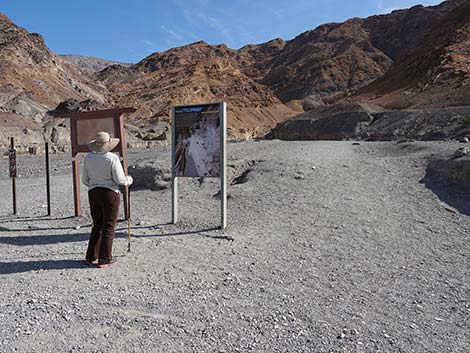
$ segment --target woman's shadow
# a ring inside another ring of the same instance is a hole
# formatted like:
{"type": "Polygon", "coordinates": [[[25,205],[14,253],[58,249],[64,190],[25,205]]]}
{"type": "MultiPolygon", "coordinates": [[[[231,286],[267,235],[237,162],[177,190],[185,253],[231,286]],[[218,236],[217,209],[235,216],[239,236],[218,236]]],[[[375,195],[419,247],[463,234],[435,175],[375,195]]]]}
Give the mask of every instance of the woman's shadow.
{"type": "Polygon", "coordinates": [[[44,271],[51,270],[56,270],[79,269],[84,269],[88,267],[83,261],[75,260],[49,260],[45,261],[28,261],[4,262],[0,262],[0,275],[5,275],[17,273],[22,273],[26,272],[44,270],[44,271]]]}

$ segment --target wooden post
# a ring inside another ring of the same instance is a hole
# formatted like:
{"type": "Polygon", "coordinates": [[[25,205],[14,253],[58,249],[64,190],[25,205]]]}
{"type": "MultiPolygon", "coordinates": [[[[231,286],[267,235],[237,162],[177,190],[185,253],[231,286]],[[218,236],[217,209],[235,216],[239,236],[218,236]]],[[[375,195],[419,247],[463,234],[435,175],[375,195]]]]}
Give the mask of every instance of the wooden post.
{"type": "MultiPolygon", "coordinates": [[[[74,151],[72,147],[72,165],[73,182],[74,204],[74,211],[75,217],[79,217],[82,213],[81,204],[80,181],[79,171],[80,173],[79,164],[79,160],[78,153],[74,151]]],[[[76,143],[77,119],[72,118],[70,122],[71,136],[72,146],[76,143]]]]}
{"type": "Polygon", "coordinates": [[[72,161],[73,181],[74,203],[75,217],[79,217],[82,213],[81,204],[80,185],[79,166],[79,159],[78,155],[74,155],[72,161]]]}
{"type": "MultiPolygon", "coordinates": [[[[115,117],[115,128],[119,129],[119,133],[115,135],[120,137],[120,141],[121,147],[120,149],[121,161],[125,175],[128,176],[127,152],[126,132],[124,126],[123,119],[121,114],[117,114],[115,117]]],[[[128,185],[124,187],[123,199],[124,215],[126,220],[130,220],[130,207],[129,203],[130,195],[130,190],[128,185]]]]}

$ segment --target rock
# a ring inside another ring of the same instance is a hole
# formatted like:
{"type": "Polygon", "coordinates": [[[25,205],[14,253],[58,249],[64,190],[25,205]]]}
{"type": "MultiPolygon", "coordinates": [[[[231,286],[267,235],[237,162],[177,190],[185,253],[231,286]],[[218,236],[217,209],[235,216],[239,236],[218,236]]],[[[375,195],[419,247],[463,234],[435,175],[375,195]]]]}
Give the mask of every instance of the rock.
{"type": "Polygon", "coordinates": [[[40,146],[36,145],[35,145],[28,147],[28,152],[33,155],[37,155],[39,154],[41,149],[40,146]]]}
{"type": "Polygon", "coordinates": [[[273,129],[272,134],[274,138],[284,140],[333,140],[360,139],[365,129],[373,120],[373,116],[359,105],[349,104],[351,105],[339,105],[307,112],[299,115],[280,124],[273,129]]]}
{"type": "Polygon", "coordinates": [[[167,176],[171,173],[168,168],[161,168],[149,163],[145,164],[141,164],[133,165],[128,168],[129,174],[133,177],[134,181],[133,187],[140,188],[149,189],[153,191],[158,191],[168,189],[171,185],[171,178],[168,180],[167,176]]]}
{"type": "Polygon", "coordinates": [[[469,143],[470,141],[470,139],[466,136],[459,139],[460,144],[461,143],[469,143]]]}
{"type": "Polygon", "coordinates": [[[459,158],[441,159],[430,162],[426,169],[426,178],[431,180],[437,177],[446,179],[452,183],[459,184],[463,186],[470,187],[470,154],[459,158]]]}
{"type": "Polygon", "coordinates": [[[453,155],[454,158],[460,158],[469,154],[470,152],[470,148],[466,147],[462,147],[458,149],[457,149],[453,155]]]}
{"type": "Polygon", "coordinates": [[[241,174],[235,177],[230,184],[231,185],[237,185],[246,183],[249,180],[250,176],[251,171],[252,173],[252,168],[247,168],[249,169],[244,170],[241,174]]]}
{"type": "MultiPolygon", "coordinates": [[[[217,193],[212,196],[215,198],[220,199],[221,197],[221,193],[219,190],[217,193]]],[[[227,200],[231,199],[234,197],[229,193],[227,193],[227,200]]]]}
{"type": "Polygon", "coordinates": [[[428,109],[396,110],[383,112],[373,113],[374,121],[370,124],[366,130],[367,136],[363,137],[369,140],[395,140],[401,142],[411,142],[408,140],[427,140],[432,141],[439,140],[443,140],[460,136],[468,130],[462,127],[470,113],[470,107],[466,106],[454,107],[428,109]]]}

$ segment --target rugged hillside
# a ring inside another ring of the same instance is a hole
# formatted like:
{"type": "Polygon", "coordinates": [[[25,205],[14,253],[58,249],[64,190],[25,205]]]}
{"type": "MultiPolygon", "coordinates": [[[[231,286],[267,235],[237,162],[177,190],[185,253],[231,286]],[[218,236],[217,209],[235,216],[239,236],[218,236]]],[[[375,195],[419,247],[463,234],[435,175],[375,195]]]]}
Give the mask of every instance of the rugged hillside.
{"type": "Polygon", "coordinates": [[[223,45],[213,46],[202,41],[193,44],[169,50],[162,53],[155,53],[127,69],[121,66],[113,66],[98,74],[98,77],[108,84],[110,94],[113,104],[138,106],[139,110],[134,114],[135,118],[144,120],[143,127],[149,122],[169,121],[169,113],[172,105],[197,103],[224,100],[230,105],[228,124],[231,134],[240,137],[254,136],[265,132],[281,121],[297,113],[282,103],[269,88],[248,77],[240,68],[238,61],[239,53],[223,45]]]}
{"type": "Polygon", "coordinates": [[[456,5],[456,1],[449,1],[435,7],[416,6],[410,9],[379,16],[374,16],[364,19],[355,18],[342,23],[332,23],[321,26],[314,30],[302,34],[286,44],[282,51],[271,60],[271,69],[262,81],[274,90],[278,97],[284,102],[294,99],[303,99],[310,107],[325,102],[333,102],[383,76],[390,68],[395,61],[407,56],[408,52],[420,44],[423,34],[435,29],[432,23],[448,15],[456,5]]]}
{"type": "Polygon", "coordinates": [[[93,73],[101,71],[110,66],[115,65],[121,65],[127,67],[132,64],[128,64],[109,60],[99,58],[77,55],[60,55],[62,58],[78,67],[84,71],[89,73],[93,73]]]}
{"type": "Polygon", "coordinates": [[[435,107],[441,107],[470,104],[470,0],[446,2],[442,6],[458,5],[446,16],[442,16],[430,23],[428,28],[422,36],[419,45],[411,49],[407,55],[396,61],[389,71],[380,79],[356,93],[349,99],[355,101],[372,101],[382,106],[393,109],[435,107]]]}
{"type": "MultiPolygon", "coordinates": [[[[36,141],[41,126],[47,111],[53,108],[62,101],[69,98],[80,100],[89,98],[99,101],[105,101],[106,88],[102,84],[97,84],[87,75],[55,54],[47,48],[43,38],[38,33],[30,33],[14,24],[0,13],[0,126],[5,133],[10,126],[11,135],[20,136],[27,145],[36,141]],[[13,122],[11,117],[20,116],[13,122]],[[29,130],[37,132],[33,134],[28,133],[29,130]]],[[[2,144],[7,143],[2,139],[2,144]]],[[[17,143],[22,143],[20,138],[17,143]]]]}
{"type": "MultiPolygon", "coordinates": [[[[18,27],[4,16],[0,15],[0,116],[0,127],[4,125],[3,134],[14,134],[13,128],[27,143],[37,138],[23,136],[33,127],[39,132],[47,112],[66,100],[82,101],[86,100],[107,106],[133,106],[139,109],[127,120],[133,137],[146,141],[158,141],[167,139],[170,108],[175,105],[225,100],[229,103],[229,128],[232,135],[238,137],[261,136],[281,122],[309,110],[314,111],[298,117],[305,122],[318,120],[337,110],[329,105],[348,103],[340,109],[359,103],[372,105],[391,110],[415,108],[439,108],[458,105],[470,105],[470,0],[450,0],[433,7],[416,6],[409,9],[363,19],[355,18],[342,23],[330,23],[304,33],[289,41],[279,39],[234,50],[222,45],[211,45],[201,42],[152,54],[138,63],[130,66],[81,57],[67,57],[73,64],[56,55],[47,48],[42,37],[18,27]],[[21,117],[17,127],[14,122],[16,116],[21,117]],[[31,119],[27,125],[22,118],[31,119]],[[104,67],[100,72],[88,73],[104,67]]],[[[323,121],[307,126],[321,126],[330,135],[335,126],[323,121]]],[[[394,126],[393,121],[398,113],[384,115],[383,126],[394,126]]],[[[343,125],[348,115],[345,111],[335,122],[343,125]]],[[[296,131],[301,135],[317,136],[315,132],[296,131]]],[[[357,123],[362,126],[365,115],[360,112],[357,123]]],[[[441,126],[441,113],[438,122],[430,126],[441,126]]],[[[289,124],[290,128],[305,125],[289,124]]],[[[407,112],[402,118],[411,119],[407,112]]],[[[459,132],[452,130],[453,136],[459,132]]]]}

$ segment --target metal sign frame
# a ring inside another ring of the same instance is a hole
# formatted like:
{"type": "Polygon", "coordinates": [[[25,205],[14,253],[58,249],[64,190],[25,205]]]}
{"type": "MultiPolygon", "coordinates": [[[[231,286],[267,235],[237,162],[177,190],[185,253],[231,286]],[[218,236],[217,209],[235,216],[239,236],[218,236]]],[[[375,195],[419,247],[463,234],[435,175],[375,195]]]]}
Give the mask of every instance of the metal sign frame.
{"type": "MultiPolygon", "coordinates": [[[[110,152],[119,152],[120,158],[126,176],[128,172],[127,155],[127,145],[123,121],[122,114],[135,112],[136,108],[116,108],[118,109],[99,110],[84,112],[73,112],[60,114],[60,117],[70,119],[71,144],[72,148],[72,162],[73,180],[75,217],[82,215],[80,192],[80,179],[79,162],[78,153],[89,153],[88,144],[78,144],[77,133],[77,129],[78,121],[83,120],[89,120],[111,118],[114,120],[114,137],[119,138],[121,142],[110,152]]],[[[125,220],[129,218],[129,209],[128,186],[124,186],[123,200],[125,220]]]]}
{"type": "Polygon", "coordinates": [[[226,172],[227,168],[226,147],[227,125],[226,121],[227,111],[227,105],[224,101],[220,103],[204,104],[200,104],[180,106],[173,107],[172,112],[172,145],[171,149],[172,153],[172,165],[171,169],[172,179],[172,223],[175,224],[178,222],[178,177],[176,173],[176,110],[183,108],[201,107],[219,105],[220,137],[220,176],[219,176],[221,183],[220,187],[221,207],[221,229],[224,230],[227,226],[227,214],[226,210],[227,206],[227,174],[226,172]]]}

